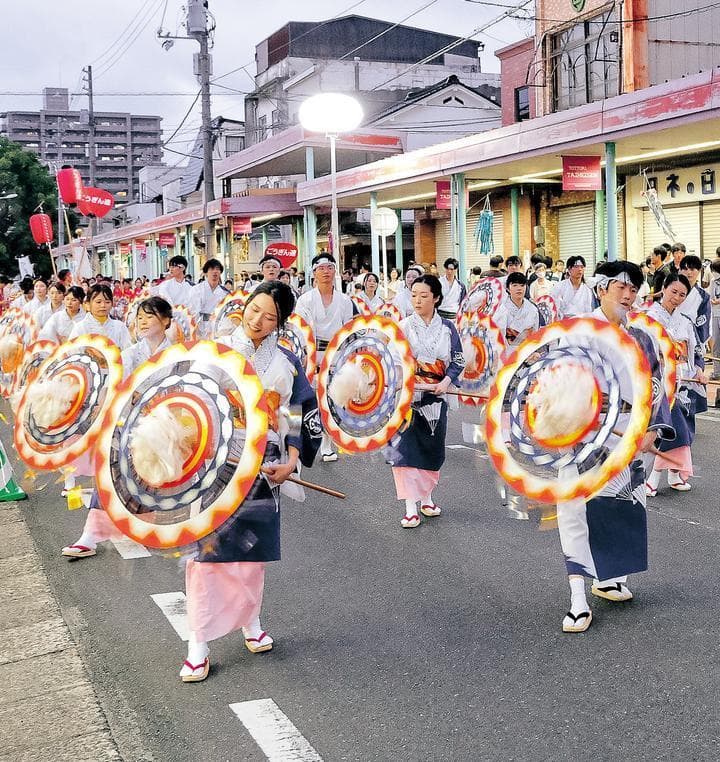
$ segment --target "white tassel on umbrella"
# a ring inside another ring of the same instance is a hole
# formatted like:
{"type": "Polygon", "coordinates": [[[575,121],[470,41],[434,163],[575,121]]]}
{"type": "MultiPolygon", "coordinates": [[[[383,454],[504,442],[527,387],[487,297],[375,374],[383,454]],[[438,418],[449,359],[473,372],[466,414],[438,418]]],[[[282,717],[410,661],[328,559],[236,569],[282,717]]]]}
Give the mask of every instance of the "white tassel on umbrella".
{"type": "Polygon", "coordinates": [[[336,373],[331,382],[328,389],[329,396],[338,407],[346,408],[351,401],[362,403],[368,400],[373,395],[375,379],[370,377],[362,368],[362,359],[358,357],[346,364],[336,373]]]}
{"type": "Polygon", "coordinates": [[[75,380],[67,376],[60,376],[44,381],[36,381],[28,387],[27,392],[30,412],[36,424],[42,428],[47,428],[63,418],[69,411],[79,392],[79,386],[75,380]]]}

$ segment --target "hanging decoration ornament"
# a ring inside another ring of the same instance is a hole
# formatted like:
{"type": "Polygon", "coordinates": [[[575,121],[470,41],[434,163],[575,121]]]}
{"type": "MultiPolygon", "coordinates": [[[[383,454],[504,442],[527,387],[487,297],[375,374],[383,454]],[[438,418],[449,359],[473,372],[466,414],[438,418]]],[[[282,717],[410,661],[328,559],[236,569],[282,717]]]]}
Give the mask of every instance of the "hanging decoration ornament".
{"type": "Polygon", "coordinates": [[[324,356],[318,378],[318,398],[324,429],[338,446],[349,452],[367,452],[381,448],[397,433],[409,413],[414,391],[414,360],[407,340],[397,324],[390,319],[376,316],[357,316],[338,331],[330,342],[324,356]]]}
{"type": "Polygon", "coordinates": [[[542,295],[534,301],[540,315],[542,325],[550,325],[558,320],[558,311],[556,303],[552,296],[548,295],[542,295]]]}
{"type": "Polygon", "coordinates": [[[82,177],[79,171],[73,167],[65,166],[57,172],[57,183],[62,202],[68,206],[73,207],[79,202],[82,197],[83,187],[82,177]]]}
{"type": "Polygon", "coordinates": [[[519,346],[499,371],[487,405],[486,438],[488,452],[497,471],[512,489],[532,500],[549,504],[591,497],[629,464],[636,454],[649,422],[652,402],[652,385],[648,362],[635,340],[626,332],[609,323],[592,318],[574,318],[555,323],[535,333],[519,346]],[[621,376],[630,384],[630,400],[621,397],[621,376]]]}
{"type": "Polygon", "coordinates": [[[663,325],[645,312],[639,311],[634,311],[628,314],[627,325],[632,336],[635,331],[640,331],[651,339],[659,362],[658,377],[653,376],[653,406],[659,403],[663,390],[671,408],[675,405],[678,371],[678,358],[675,344],[663,325]]]}
{"type": "Polygon", "coordinates": [[[478,253],[484,256],[491,256],[494,252],[493,226],[494,216],[490,203],[490,194],[485,197],[483,208],[479,214],[474,233],[475,245],[478,253]]]}
{"type": "Polygon", "coordinates": [[[494,315],[502,300],[503,296],[503,284],[499,279],[492,277],[486,277],[480,279],[467,295],[460,305],[458,312],[458,320],[467,312],[478,312],[483,315],[490,316],[494,315]]]}
{"type": "Polygon", "coordinates": [[[242,289],[238,289],[223,298],[216,307],[210,319],[210,336],[216,339],[231,334],[241,324],[243,312],[248,295],[242,289]]]}
{"type": "Polygon", "coordinates": [[[107,338],[97,335],[84,335],[61,344],[49,355],[39,368],[35,379],[26,385],[19,402],[15,430],[15,446],[20,457],[31,467],[52,470],[68,465],[95,444],[100,433],[103,415],[122,378],[122,363],[118,347],[107,338]]]}
{"type": "Polygon", "coordinates": [[[48,214],[41,213],[31,215],[29,219],[29,224],[32,236],[36,244],[41,245],[48,245],[53,241],[54,237],[52,222],[48,214]]]}
{"type": "Polygon", "coordinates": [[[501,365],[501,360],[505,347],[505,341],[501,331],[490,318],[477,312],[467,312],[459,319],[458,332],[462,343],[466,364],[457,384],[461,392],[459,396],[460,401],[471,406],[478,406],[484,403],[483,397],[487,398],[491,386],[501,365]],[[479,396],[464,396],[463,391],[479,396]]]}
{"type": "Polygon", "coordinates": [[[201,541],[211,541],[213,533],[236,515],[242,517],[243,505],[262,464],[268,431],[268,403],[254,369],[239,353],[212,341],[201,341],[189,345],[175,344],[139,367],[124,383],[105,415],[96,454],[96,478],[100,501],[117,527],[128,537],[150,548],[162,551],[192,549],[201,541]]]}
{"type": "Polygon", "coordinates": [[[299,360],[305,371],[309,382],[312,383],[317,371],[317,351],[315,338],[312,329],[305,319],[296,313],[292,313],[279,333],[278,343],[292,352],[299,360]]]}

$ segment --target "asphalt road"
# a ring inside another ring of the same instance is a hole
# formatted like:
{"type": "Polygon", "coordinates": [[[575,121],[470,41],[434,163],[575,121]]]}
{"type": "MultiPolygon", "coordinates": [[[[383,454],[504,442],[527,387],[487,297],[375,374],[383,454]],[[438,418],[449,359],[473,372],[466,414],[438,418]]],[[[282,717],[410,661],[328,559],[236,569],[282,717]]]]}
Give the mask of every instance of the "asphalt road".
{"type": "MultiPolygon", "coordinates": [[[[69,563],[58,554],[62,546],[78,539],[85,511],[68,511],[53,480],[21,505],[62,611],[78,643],[124,759],[182,762],[259,761],[267,758],[229,706],[257,699],[272,699],[323,760],[717,760],[720,756],[720,713],[717,706],[720,512],[716,455],[720,450],[720,418],[699,420],[695,455],[698,477],[690,494],[662,493],[649,503],[650,571],[630,579],[636,599],[627,605],[592,600],[595,622],[584,635],[564,635],[559,627],[570,600],[556,531],[539,532],[535,521],[515,521],[500,507],[489,463],[477,450],[451,449],[436,496],[445,513],[413,530],[401,529],[402,506],[394,498],[390,470],[380,455],[342,458],[337,464],[317,465],[308,477],[349,493],[345,502],[312,493],[305,504],[285,503],[283,510],[283,561],[269,565],[262,623],[275,639],[274,651],[256,656],[246,651],[239,632],[211,644],[212,672],[205,684],[182,684],[178,677],[186,646],[150,595],[184,591],[184,573],[178,562],[154,556],[125,560],[109,542],[101,546],[97,557],[69,563]]],[[[447,443],[462,443],[457,421],[453,419],[447,443]]]]}

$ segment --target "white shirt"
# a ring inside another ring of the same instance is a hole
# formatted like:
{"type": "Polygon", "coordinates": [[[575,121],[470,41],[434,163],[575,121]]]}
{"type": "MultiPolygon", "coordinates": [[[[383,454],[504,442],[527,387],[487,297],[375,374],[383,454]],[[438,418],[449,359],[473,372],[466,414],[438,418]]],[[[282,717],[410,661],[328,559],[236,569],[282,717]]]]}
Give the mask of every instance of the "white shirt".
{"type": "Polygon", "coordinates": [[[569,278],[560,282],[553,288],[552,295],[557,305],[559,318],[588,315],[593,309],[593,295],[590,287],[586,284],[581,282],[576,290],[569,278]]]}
{"type": "Polygon", "coordinates": [[[63,307],[62,309],[54,313],[40,328],[39,339],[45,339],[61,343],[68,339],[74,325],[85,318],[87,313],[81,308],[75,316],[71,317],[63,307]]]}
{"type": "Polygon", "coordinates": [[[330,341],[338,330],[353,317],[353,306],[350,298],[336,289],[333,292],[333,297],[330,304],[326,309],[321,295],[316,287],[299,297],[296,303],[295,312],[305,319],[310,325],[313,330],[316,340],[330,341]]]}
{"type": "Polygon", "coordinates": [[[43,301],[38,300],[37,297],[33,297],[33,299],[21,306],[25,313],[34,315],[40,308],[47,306],[50,304],[49,296],[43,301]]]}
{"type": "Polygon", "coordinates": [[[403,285],[398,291],[392,303],[400,310],[402,317],[407,317],[414,312],[412,305],[410,289],[403,285]]]}
{"type": "Polygon", "coordinates": [[[167,300],[172,306],[179,305],[188,305],[192,294],[193,288],[185,279],[178,281],[173,278],[163,281],[158,287],[157,294],[167,300]]]}
{"type": "Polygon", "coordinates": [[[532,332],[539,328],[539,313],[537,308],[525,298],[518,308],[510,298],[506,298],[498,308],[493,317],[494,321],[508,342],[512,346],[519,344],[532,332]]]}
{"type": "Polygon", "coordinates": [[[121,352],[123,367],[123,379],[135,371],[139,366],[153,355],[162,351],[172,345],[166,337],[153,352],[147,340],[143,338],[136,343],[131,345],[121,352]]]}
{"type": "Polygon", "coordinates": [[[131,345],[131,338],[127,327],[122,321],[109,318],[102,324],[98,321],[88,312],[82,319],[74,324],[68,338],[72,339],[87,334],[99,334],[104,336],[114,342],[122,351],[131,345]]]}
{"type": "Polygon", "coordinates": [[[462,294],[462,286],[456,277],[451,284],[446,276],[439,277],[441,285],[443,298],[440,307],[443,312],[457,313],[459,308],[462,294]]]}
{"type": "Polygon", "coordinates": [[[366,292],[362,291],[359,296],[367,305],[372,313],[374,313],[383,306],[384,302],[383,298],[377,293],[371,300],[368,296],[366,292]]]}
{"type": "Polygon", "coordinates": [[[41,328],[47,323],[52,315],[59,312],[64,312],[64,306],[61,301],[61,305],[56,309],[54,311],[48,299],[48,302],[35,311],[34,316],[38,327],[41,328]]]}
{"type": "Polygon", "coordinates": [[[210,316],[220,302],[229,292],[220,284],[214,289],[211,288],[207,281],[204,281],[191,288],[191,293],[187,305],[191,311],[195,312],[200,319],[204,315],[210,316]]]}

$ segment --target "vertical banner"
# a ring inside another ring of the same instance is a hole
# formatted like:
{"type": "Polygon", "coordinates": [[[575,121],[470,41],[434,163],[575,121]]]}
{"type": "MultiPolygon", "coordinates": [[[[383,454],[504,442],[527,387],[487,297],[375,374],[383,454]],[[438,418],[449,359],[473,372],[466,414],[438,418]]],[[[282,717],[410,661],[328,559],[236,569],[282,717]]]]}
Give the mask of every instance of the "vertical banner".
{"type": "Polygon", "coordinates": [[[451,207],[451,185],[450,181],[436,181],[436,209],[444,209],[449,210],[451,207]]]}
{"type": "Polygon", "coordinates": [[[232,220],[232,235],[248,235],[252,233],[252,224],[250,218],[238,217],[234,217],[232,220]]]}
{"type": "Polygon", "coordinates": [[[564,191],[595,191],[602,189],[601,156],[562,156],[563,169],[562,182],[564,191]]]}

